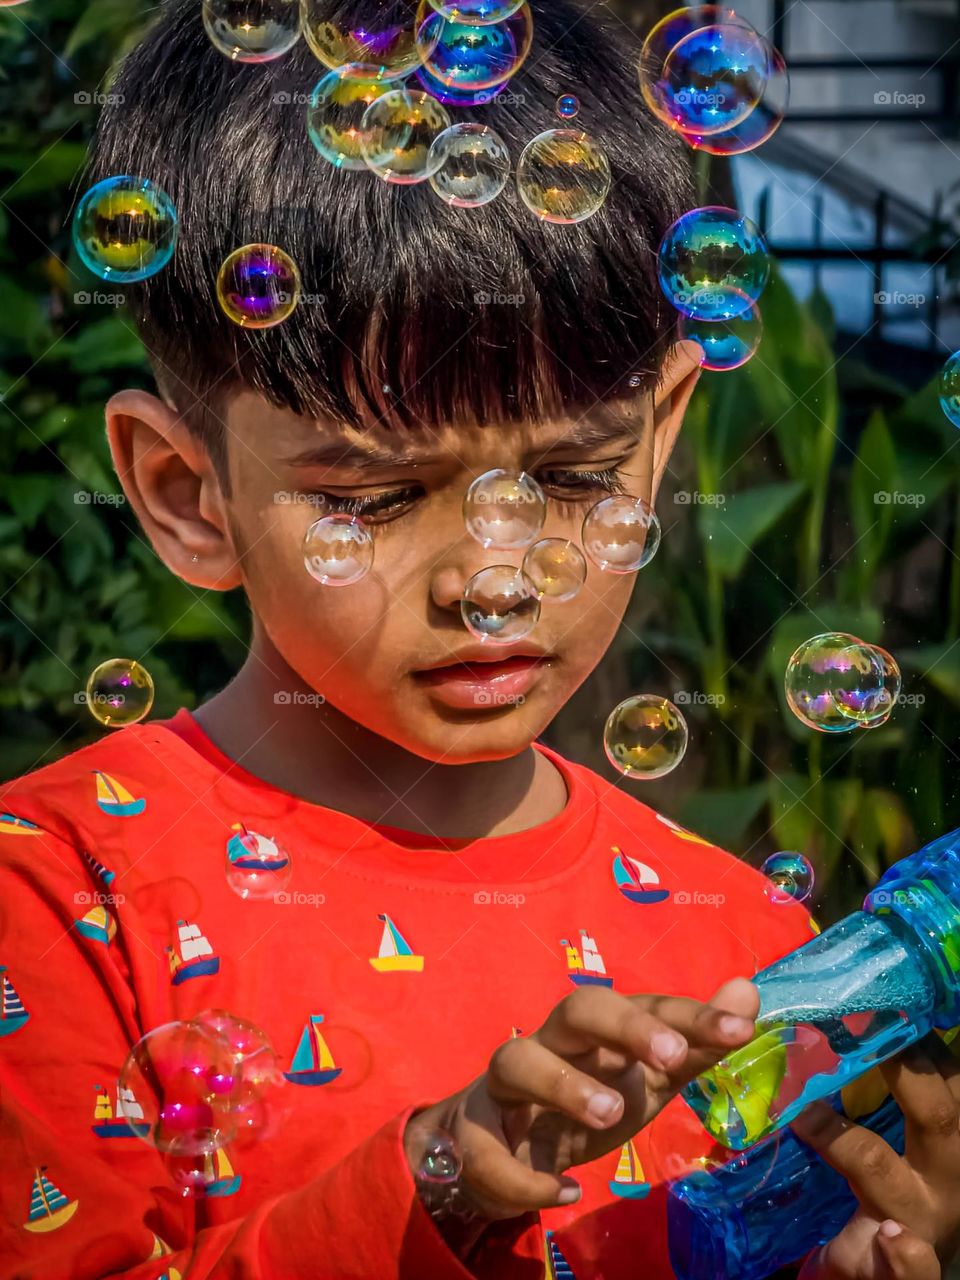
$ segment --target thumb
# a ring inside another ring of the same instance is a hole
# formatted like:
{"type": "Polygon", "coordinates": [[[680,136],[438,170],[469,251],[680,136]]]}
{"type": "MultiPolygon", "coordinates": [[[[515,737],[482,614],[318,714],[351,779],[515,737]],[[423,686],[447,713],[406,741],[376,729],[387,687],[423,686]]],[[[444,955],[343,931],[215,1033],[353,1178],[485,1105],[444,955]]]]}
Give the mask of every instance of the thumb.
{"type": "Polygon", "coordinates": [[[724,983],[707,1002],[716,1008],[754,1020],[759,1010],[760,1002],[759,992],[752,982],[744,978],[734,978],[724,983]]]}
{"type": "Polygon", "coordinates": [[[881,1273],[885,1280],[941,1280],[941,1268],[936,1252],[930,1244],[895,1221],[889,1219],[882,1222],[875,1237],[885,1268],[881,1273]]]}

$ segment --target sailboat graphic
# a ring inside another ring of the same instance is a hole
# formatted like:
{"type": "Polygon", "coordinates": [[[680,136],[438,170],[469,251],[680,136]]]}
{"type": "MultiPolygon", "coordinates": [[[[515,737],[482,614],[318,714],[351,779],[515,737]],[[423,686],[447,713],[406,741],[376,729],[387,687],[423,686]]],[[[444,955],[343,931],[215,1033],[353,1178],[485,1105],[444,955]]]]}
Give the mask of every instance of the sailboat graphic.
{"type": "Polygon", "coordinates": [[[0,835],[37,836],[43,833],[43,829],[28,820],[3,811],[0,815],[0,835]]]}
{"type": "Polygon", "coordinates": [[[74,924],[78,932],[89,939],[109,945],[115,936],[117,929],[116,921],[112,914],[104,907],[100,905],[95,905],[81,919],[75,920],[74,924]]]}
{"type": "Polygon", "coordinates": [[[658,812],[655,815],[656,819],[669,828],[677,837],[686,841],[695,843],[709,847],[712,847],[711,842],[682,827],[671,819],[658,812]]]}
{"type": "Polygon", "coordinates": [[[166,948],[170,964],[172,985],[178,985],[192,978],[218,973],[219,967],[219,958],[215,955],[209,942],[196,924],[181,920],[177,922],[178,934],[177,946],[170,946],[166,948]]]}
{"type": "Polygon", "coordinates": [[[378,913],[378,919],[385,922],[378,956],[370,959],[370,964],[379,972],[422,971],[424,966],[424,957],[413,953],[410,947],[388,915],[378,913]]]}
{"type": "Polygon", "coordinates": [[[208,1197],[227,1197],[236,1193],[241,1183],[241,1175],[236,1174],[225,1152],[220,1148],[213,1153],[207,1153],[204,1157],[204,1194],[208,1197]]]}
{"type": "Polygon", "coordinates": [[[574,1273],[555,1240],[553,1231],[548,1230],[544,1232],[545,1246],[545,1280],[575,1280],[574,1273]]]}
{"type": "Polygon", "coordinates": [[[669,897],[669,890],[661,889],[659,878],[656,872],[644,863],[623,854],[619,846],[612,846],[611,851],[616,855],[612,864],[614,880],[624,897],[635,903],[654,903],[663,901],[669,897]]]}
{"type": "Polygon", "coordinates": [[[92,854],[85,850],[82,850],[82,855],[94,874],[100,881],[103,885],[108,886],[115,878],[115,873],[97,860],[92,854]]]}
{"type": "Polygon", "coordinates": [[[121,1087],[118,1081],[115,1107],[111,1104],[109,1092],[101,1085],[96,1085],[97,1095],[95,1106],[94,1122],[91,1127],[94,1134],[101,1138],[138,1136],[146,1137],[151,1127],[144,1120],[144,1113],[130,1088],[121,1087]]]}
{"type": "Polygon", "coordinates": [[[25,1009],[19,996],[6,972],[6,966],[0,966],[0,974],[2,974],[2,989],[0,989],[0,1038],[15,1032],[27,1022],[30,1016],[29,1012],[25,1009]]]}
{"type": "Polygon", "coordinates": [[[340,1075],[342,1068],[336,1066],[331,1053],[319,1029],[324,1020],[324,1015],[311,1015],[305,1025],[289,1071],[283,1073],[285,1078],[295,1084],[307,1086],[325,1085],[340,1075]]]}
{"type": "Polygon", "coordinates": [[[629,1199],[641,1199],[647,1196],[650,1190],[650,1185],[645,1179],[643,1169],[632,1141],[627,1141],[622,1147],[614,1178],[608,1184],[611,1192],[617,1197],[629,1199]]]}
{"type": "MultiPolygon", "coordinates": [[[[171,1254],[172,1250],[161,1238],[154,1234],[154,1244],[150,1255],[149,1260],[165,1257],[171,1254]]],[[[176,1268],[171,1266],[156,1280],[182,1280],[182,1273],[176,1268]]]]}
{"type": "Polygon", "coordinates": [[[97,802],[102,811],[110,815],[119,817],[134,816],[144,811],[146,804],[145,798],[134,798],[124,786],[109,775],[99,770],[93,770],[96,777],[97,802]]]}
{"type": "Polygon", "coordinates": [[[279,871],[289,866],[289,855],[277,843],[274,839],[249,830],[241,823],[234,823],[230,829],[235,833],[227,841],[227,855],[231,864],[239,869],[248,870],[279,871]]]}
{"type": "Polygon", "coordinates": [[[23,1224],[26,1230],[36,1233],[43,1233],[57,1230],[66,1224],[78,1209],[78,1200],[68,1201],[66,1196],[45,1175],[46,1165],[36,1168],[32,1189],[28,1222],[23,1224]]]}
{"type": "Polygon", "coordinates": [[[560,944],[565,947],[569,978],[575,985],[594,985],[613,986],[613,978],[607,975],[603,959],[597,948],[595,939],[589,936],[585,930],[580,929],[582,956],[576,945],[564,938],[560,940],[560,944]]]}

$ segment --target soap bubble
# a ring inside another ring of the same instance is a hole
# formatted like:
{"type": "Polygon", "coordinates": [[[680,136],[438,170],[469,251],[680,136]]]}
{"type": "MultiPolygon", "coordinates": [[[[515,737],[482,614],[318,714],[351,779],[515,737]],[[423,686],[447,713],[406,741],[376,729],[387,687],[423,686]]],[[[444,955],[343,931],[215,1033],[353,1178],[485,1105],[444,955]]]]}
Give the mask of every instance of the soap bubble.
{"type": "Polygon", "coordinates": [[[112,658],[98,665],[89,676],[86,684],[85,703],[92,716],[104,727],[117,728],[137,723],[149,714],[154,700],[154,684],[149,672],[134,659],[112,658]]]}
{"type": "Polygon", "coordinates": [[[588,565],[580,548],[573,541],[557,538],[549,538],[537,542],[528,549],[521,568],[533,584],[540,599],[550,602],[565,602],[575,597],[585,582],[588,565]]]}
{"type": "Polygon", "coordinates": [[[729,320],[745,313],[762,293],[770,274],[770,263],[766,244],[757,226],[738,211],[720,206],[708,206],[690,211],[674,222],[663,237],[658,253],[660,282],[666,297],[682,313],[700,320],[729,320]]]}
{"type": "Polygon", "coordinates": [[[288,319],[297,306],[300,294],[300,273],[293,259],[278,247],[267,244],[249,244],[231,252],[221,267],[217,281],[217,297],[222,310],[232,322],[247,329],[264,329],[273,327],[288,319]]]}
{"type": "Polygon", "coordinates": [[[564,94],[557,99],[556,106],[556,113],[561,119],[568,120],[574,119],[579,112],[580,106],[579,98],[572,94],[564,94]]]}
{"type": "Polygon", "coordinates": [[[125,176],[105,178],[88,190],[79,201],[72,225],[72,235],[79,257],[89,270],[104,280],[120,283],[140,282],[158,273],[172,258],[176,245],[178,229],[177,213],[169,196],[149,179],[125,176]]]}
{"type": "Polygon", "coordinates": [[[652,780],[670,773],[683,759],[688,743],[688,729],[683,715],[671,701],[658,695],[646,694],[631,697],[620,703],[608,716],[604,730],[604,749],[608,759],[620,772],[629,777],[652,780]]]}
{"type": "Polygon", "coordinates": [[[949,421],[956,427],[960,428],[960,350],[949,357],[942,371],[939,385],[940,395],[940,403],[944,413],[949,421]]]}
{"type": "Polygon", "coordinates": [[[204,1155],[215,1151],[231,1139],[236,1128],[230,1112],[230,1097],[233,1086],[233,1063],[227,1044],[212,1031],[194,1022],[176,1021],[152,1029],[134,1045],[120,1072],[119,1086],[124,1112],[135,1133],[160,1151],[180,1156],[204,1155]]]}
{"type": "MultiPolygon", "coordinates": [[[[396,79],[406,76],[417,68],[420,58],[416,33],[418,23],[423,26],[423,18],[418,16],[418,0],[351,0],[351,4],[337,6],[337,14],[332,16],[330,0],[301,0],[304,35],[314,55],[328,68],[335,69],[350,63],[363,63],[376,65],[383,79],[396,79]]],[[[430,49],[430,38],[439,39],[438,29],[422,35],[421,48],[430,49]]]]}
{"type": "Polygon", "coordinates": [[[596,503],[587,514],[583,522],[581,538],[585,553],[601,570],[618,573],[633,573],[649,564],[659,548],[661,537],[661,526],[657,515],[644,500],[625,495],[613,495],[596,503]]]}
{"type": "Polygon", "coordinates": [[[374,545],[372,535],[360,519],[347,513],[336,513],[320,518],[308,528],[304,541],[304,559],[307,570],[314,579],[323,585],[348,586],[360,581],[373,567],[374,545]]]}
{"type": "Polygon", "coordinates": [[[813,867],[806,857],[797,852],[778,852],[768,857],[763,863],[760,870],[767,880],[765,891],[771,901],[779,904],[791,901],[804,902],[810,897],[814,886],[815,876],[813,867]]]}
{"type": "Polygon", "coordinates": [[[371,64],[354,63],[339,67],[327,73],[313,89],[307,111],[307,127],[310,138],[320,155],[337,167],[348,170],[363,170],[367,168],[361,149],[361,122],[368,107],[376,100],[392,90],[393,82],[382,78],[379,68],[371,64]]]}
{"type": "Polygon", "coordinates": [[[452,22],[472,23],[477,25],[499,22],[513,15],[525,4],[527,0],[429,0],[430,6],[444,18],[452,22]]]}
{"type": "Polygon", "coordinates": [[[703,320],[688,316],[681,316],[679,334],[681,338],[697,343],[703,349],[703,356],[700,362],[701,367],[713,371],[732,371],[742,366],[755,354],[762,337],[762,323],[759,308],[748,298],[744,298],[744,312],[728,320],[703,320]]]}
{"type": "Polygon", "coordinates": [[[869,644],[848,633],[824,633],[807,640],[795,650],[788,662],[785,677],[785,691],[788,705],[802,723],[821,732],[847,732],[859,728],[876,727],[888,718],[900,689],[900,672],[893,658],[883,650],[869,644]]]}
{"type": "Polygon", "coordinates": [[[520,196],[531,211],[542,220],[562,225],[579,223],[596,213],[604,202],[611,186],[611,170],[605,152],[584,132],[566,129],[550,129],[536,136],[524,148],[517,167],[517,185],[520,196]]]}
{"type": "Polygon", "coordinates": [[[675,128],[708,136],[737,126],[749,116],[760,100],[766,84],[770,61],[770,45],[752,29],[739,23],[705,26],[683,38],[668,55],[655,90],[659,117],[675,128]]]}
{"type": "Polygon", "coordinates": [[[649,109],[668,124],[674,123],[665,108],[665,98],[669,98],[669,90],[664,88],[664,70],[673,51],[692,34],[707,28],[737,26],[742,30],[757,36],[755,29],[731,9],[714,4],[688,6],[672,11],[652,27],[643,44],[638,67],[642,93],[649,109]]]}
{"type": "Polygon", "coordinates": [[[225,1046],[232,1064],[232,1086],[229,1092],[230,1114],[237,1142],[259,1140],[277,1134],[289,1113],[289,1095],[281,1061],[269,1039],[258,1026],[223,1009],[209,1009],[198,1014],[195,1020],[201,1027],[217,1036],[225,1046]]]}
{"type": "Polygon", "coordinates": [[[442,132],[433,140],[427,166],[431,173],[430,184],[435,193],[448,204],[457,207],[476,207],[489,203],[504,189],[510,172],[510,158],[508,148],[502,137],[486,125],[466,122],[453,125],[442,132]]]}
{"type": "Polygon", "coordinates": [[[509,644],[521,639],[530,633],[540,617],[540,602],[534,585],[522,571],[510,565],[494,565],[481,570],[467,582],[461,602],[461,614],[467,630],[483,642],[509,644]]]}
{"type": "Polygon", "coordinates": [[[730,156],[750,152],[769,140],[781,125],[789,105],[790,81],[786,61],[778,49],[769,46],[770,70],[760,101],[747,118],[728,130],[707,136],[692,129],[684,128],[680,130],[687,143],[695,149],[717,155],[730,156]]]}
{"type": "Polygon", "coordinates": [[[301,35],[300,0],[203,0],[203,22],[211,42],[222,54],[235,61],[247,63],[262,63],[278,58],[291,49],[301,35]]]}
{"type": "Polygon", "coordinates": [[[417,1181],[434,1186],[450,1186],[459,1179],[462,1169],[462,1160],[456,1140],[445,1130],[434,1130],[424,1136],[420,1150],[416,1174],[417,1181]]]}
{"type": "Polygon", "coordinates": [[[171,1180],[183,1198],[202,1198],[215,1188],[219,1179],[215,1152],[220,1148],[213,1148],[210,1152],[195,1154],[167,1154],[164,1158],[164,1165],[171,1180]]]}
{"type": "Polygon", "coordinates": [[[443,106],[423,90],[395,89],[372,102],[363,115],[360,128],[360,147],[367,165],[384,180],[399,185],[409,185],[429,179],[442,162],[442,157],[432,150],[433,141],[452,124],[449,115],[443,106]]]}
{"type": "Polygon", "coordinates": [[[486,549],[510,550],[528,547],[537,538],[546,517],[546,498],[538,482],[526,472],[515,472],[498,468],[482,474],[471,483],[465,496],[462,509],[467,532],[486,549]]]}
{"type": "Polygon", "coordinates": [[[524,2],[511,16],[501,21],[485,23],[446,21],[437,13],[427,10],[428,16],[417,28],[417,39],[420,50],[420,61],[430,75],[447,87],[459,91],[489,90],[501,86],[520,69],[530,50],[533,34],[533,20],[528,4],[524,2]]]}
{"type": "Polygon", "coordinates": [[[236,823],[226,843],[226,875],[228,886],[244,900],[257,901],[272,900],[289,886],[292,875],[292,860],[286,849],[274,838],[249,829],[243,823],[236,823]]]}

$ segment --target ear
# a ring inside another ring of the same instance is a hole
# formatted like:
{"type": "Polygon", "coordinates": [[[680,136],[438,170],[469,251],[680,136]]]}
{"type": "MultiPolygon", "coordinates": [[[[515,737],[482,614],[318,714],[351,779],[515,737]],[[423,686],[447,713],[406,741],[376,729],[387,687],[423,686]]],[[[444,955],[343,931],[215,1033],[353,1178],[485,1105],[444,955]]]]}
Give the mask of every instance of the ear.
{"type": "Polygon", "coordinates": [[[123,390],[112,397],[106,407],[107,433],[115,469],[126,495],[156,553],[173,573],[194,586],[225,591],[240,584],[241,578],[236,552],[229,530],[227,507],[218,476],[209,453],[174,410],[155,396],[141,390],[123,390]]]}
{"type": "Polygon", "coordinates": [[[654,459],[652,493],[655,502],[662,478],[672,452],[691,397],[701,374],[702,351],[698,344],[688,341],[681,341],[672,348],[662,368],[660,381],[654,395],[654,459]]]}

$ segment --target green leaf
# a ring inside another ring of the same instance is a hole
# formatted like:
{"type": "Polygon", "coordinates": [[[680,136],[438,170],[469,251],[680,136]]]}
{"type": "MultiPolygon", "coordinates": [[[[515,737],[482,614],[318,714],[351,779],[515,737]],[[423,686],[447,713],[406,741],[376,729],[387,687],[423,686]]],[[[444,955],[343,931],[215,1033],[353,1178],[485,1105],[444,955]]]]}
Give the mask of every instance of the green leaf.
{"type": "Polygon", "coordinates": [[[70,341],[67,352],[75,372],[89,373],[101,370],[128,367],[144,367],[146,363],[145,350],[129,317],[113,315],[84,325],[70,341]]]}
{"type": "Polygon", "coordinates": [[[698,510],[698,521],[707,559],[726,578],[733,579],[741,574],[752,549],[805,491],[806,486],[799,481],[759,486],[732,494],[724,504],[719,506],[701,506],[698,510]]]}
{"type": "Polygon", "coordinates": [[[0,149],[0,170],[16,175],[6,186],[3,199],[9,203],[22,201],[40,192],[62,191],[72,183],[85,161],[87,147],[82,143],[55,141],[51,144],[38,139],[36,149],[30,152],[0,149]]]}
{"type": "Polygon", "coordinates": [[[850,486],[851,508],[856,541],[852,554],[855,558],[861,588],[869,584],[879,562],[890,530],[894,508],[893,504],[897,490],[896,474],[897,462],[893,441],[882,412],[877,411],[871,417],[862,435],[851,472],[850,486]]]}
{"type": "Polygon", "coordinates": [[[41,514],[54,497],[62,485],[61,478],[57,475],[27,475],[7,476],[2,483],[3,495],[13,511],[23,525],[28,528],[33,528],[41,514]]]}
{"type": "Polygon", "coordinates": [[[733,850],[741,846],[748,829],[767,801],[768,791],[767,785],[761,782],[747,787],[721,790],[703,789],[688,797],[680,806],[680,822],[722,848],[733,850]]]}
{"type": "Polygon", "coordinates": [[[935,688],[944,694],[956,704],[960,705],[960,641],[948,641],[941,644],[923,646],[917,649],[897,651],[901,666],[918,672],[935,688]]]}

